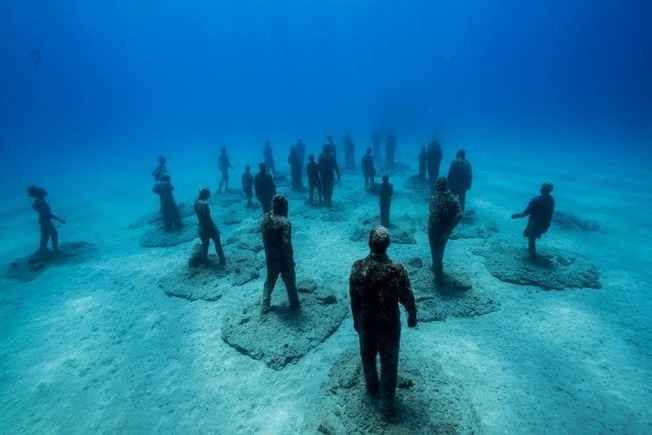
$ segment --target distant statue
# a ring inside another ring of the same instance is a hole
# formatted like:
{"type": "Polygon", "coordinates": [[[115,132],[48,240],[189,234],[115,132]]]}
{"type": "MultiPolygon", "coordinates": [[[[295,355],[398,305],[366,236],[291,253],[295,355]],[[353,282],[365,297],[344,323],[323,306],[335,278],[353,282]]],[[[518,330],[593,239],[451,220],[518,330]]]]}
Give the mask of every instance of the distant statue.
{"type": "Polygon", "coordinates": [[[379,190],[380,216],[380,221],[382,226],[386,228],[390,228],[390,214],[391,200],[393,193],[393,185],[389,182],[389,178],[387,174],[382,177],[382,182],[379,186],[379,190]]]}
{"type": "Polygon", "coordinates": [[[295,145],[295,147],[298,158],[300,162],[300,165],[302,168],[305,161],[305,145],[302,139],[300,137],[295,145]]]}
{"type": "Polygon", "coordinates": [[[444,251],[448,240],[453,230],[462,218],[461,208],[455,196],[449,191],[446,177],[438,177],[435,182],[436,188],[436,194],[431,198],[430,205],[428,223],[428,234],[435,278],[437,284],[443,284],[444,280],[443,269],[443,261],[444,251]]]}
{"type": "Polygon", "coordinates": [[[273,151],[269,140],[266,140],[264,145],[263,152],[264,161],[266,165],[267,169],[274,179],[278,176],[275,168],[275,164],[273,155],[273,151]]]}
{"type": "Polygon", "coordinates": [[[332,146],[327,143],[323,147],[323,151],[319,158],[319,164],[320,176],[322,183],[323,196],[326,207],[332,207],[332,199],[334,188],[334,178],[336,173],[339,180],[341,179],[341,175],[332,146]]]}
{"type": "Polygon", "coordinates": [[[332,152],[336,159],[337,159],[337,148],[332,135],[328,135],[326,139],[326,144],[330,147],[330,151],[332,152]]]}
{"type": "Polygon", "coordinates": [[[59,254],[58,237],[58,232],[52,221],[52,219],[56,220],[65,225],[65,220],[58,217],[51,212],[51,207],[45,199],[48,193],[44,188],[32,185],[27,188],[27,193],[30,198],[35,198],[32,207],[39,215],[38,221],[40,226],[40,234],[41,232],[39,249],[42,251],[47,251],[48,241],[51,241],[52,250],[55,254],[59,254]]]}
{"type": "Polygon", "coordinates": [[[401,329],[399,303],[404,306],[408,314],[407,325],[411,328],[417,326],[417,309],[408,274],[403,265],[389,258],[386,251],[390,244],[390,233],[385,227],[376,227],[371,230],[369,238],[370,254],[365,258],[354,262],[350,275],[349,288],[354,327],[358,334],[367,395],[380,396],[380,408],[385,418],[391,421],[395,419],[395,391],[397,383],[398,361],[401,329]],[[377,355],[380,355],[381,376],[379,380],[376,364],[377,355]]]}
{"type": "Polygon", "coordinates": [[[380,147],[382,140],[382,136],[378,131],[374,131],[371,137],[371,140],[373,148],[373,156],[375,160],[376,158],[376,163],[379,163],[381,154],[380,147]]]}
{"type": "Polygon", "coordinates": [[[263,213],[268,213],[271,211],[272,199],[277,192],[274,181],[271,175],[267,171],[266,163],[259,163],[259,171],[254,178],[254,185],[256,198],[260,202],[263,209],[263,213]]]}
{"type": "Polygon", "coordinates": [[[544,182],[539,189],[541,194],[532,198],[526,208],[522,213],[518,213],[511,215],[512,219],[520,218],[529,216],[527,225],[522,236],[528,237],[528,248],[530,254],[533,258],[537,256],[536,249],[536,239],[540,239],[543,234],[546,233],[550,226],[554,212],[555,202],[551,194],[553,187],[552,183],[548,182],[544,182]]]}
{"type": "Polygon", "coordinates": [[[167,173],[161,174],[161,176],[159,181],[155,183],[152,191],[158,195],[160,199],[160,210],[162,214],[165,229],[169,231],[180,230],[183,226],[183,225],[178,207],[173,195],[174,186],[171,183],[171,176],[167,173]]]}
{"type": "Polygon", "coordinates": [[[372,154],[372,148],[367,148],[366,153],[363,157],[361,163],[361,167],[363,175],[365,182],[365,189],[371,184],[373,184],[376,171],[374,163],[374,157],[372,154]]]}
{"type": "Polygon", "coordinates": [[[277,280],[280,274],[286,288],[290,307],[297,310],[300,306],[296,284],[295,264],[293,256],[293,250],[291,238],[291,224],[288,218],[288,200],[282,195],[275,195],[272,200],[272,212],[263,216],[261,227],[267,267],[267,275],[264,285],[263,299],[260,313],[265,314],[271,310],[271,296],[277,280]]]}
{"type": "Polygon", "coordinates": [[[471,189],[472,183],[472,167],[470,163],[466,158],[465,149],[459,149],[456,154],[456,159],[451,162],[447,177],[451,193],[457,197],[463,214],[465,210],[465,206],[466,192],[471,189]]]}
{"type": "Polygon", "coordinates": [[[208,201],[210,197],[210,191],[206,186],[199,191],[198,199],[194,202],[194,209],[198,219],[198,233],[202,244],[201,253],[201,259],[204,264],[208,262],[208,252],[210,241],[214,242],[215,249],[221,263],[225,263],[225,259],[221,243],[220,233],[215,223],[212,218],[208,201]]]}
{"type": "Polygon", "coordinates": [[[440,164],[443,157],[443,152],[441,147],[439,143],[434,137],[428,146],[426,153],[427,153],[427,168],[430,191],[430,195],[435,195],[437,190],[436,189],[436,180],[438,179],[440,168],[440,164]]]}
{"type": "Polygon", "coordinates": [[[252,198],[253,196],[253,190],[254,178],[250,171],[251,169],[250,165],[245,165],[245,171],[242,176],[241,182],[242,190],[247,200],[247,207],[252,208],[253,206],[252,198]]]}
{"type": "Polygon", "coordinates": [[[221,153],[218,160],[218,169],[221,173],[221,179],[218,188],[217,192],[220,193],[222,192],[222,188],[224,187],[225,192],[228,192],[229,174],[229,169],[233,169],[226,151],[225,146],[220,148],[221,153]]]}
{"type": "Polygon", "coordinates": [[[311,153],[309,156],[309,162],[306,167],[309,185],[309,203],[313,204],[314,196],[315,189],[317,192],[319,203],[321,205],[323,201],[322,190],[322,184],[320,174],[320,169],[318,164],[315,160],[315,156],[311,153]]]}
{"type": "Polygon", "coordinates": [[[288,163],[291,169],[291,189],[294,191],[304,191],[303,181],[302,176],[302,161],[296,148],[296,146],[291,146],[288,158],[288,163]]]}
{"type": "Polygon", "coordinates": [[[428,160],[427,159],[427,155],[426,148],[422,146],[420,153],[418,157],[419,169],[419,180],[422,181],[426,181],[427,177],[426,178],[427,164],[428,160]]]}
{"type": "Polygon", "coordinates": [[[31,60],[35,67],[37,67],[41,64],[42,56],[39,50],[35,49],[31,51],[29,56],[31,60]]]}
{"type": "Polygon", "coordinates": [[[161,176],[164,174],[168,173],[168,171],[166,165],[166,159],[164,156],[160,155],[158,158],[158,164],[155,168],[152,173],[153,178],[154,176],[154,181],[157,182],[161,180],[161,176]]]}
{"type": "Polygon", "coordinates": [[[389,171],[394,169],[394,164],[395,154],[397,146],[396,136],[390,131],[387,135],[385,141],[386,163],[386,167],[389,171]]]}
{"type": "Polygon", "coordinates": [[[344,143],[343,143],[345,155],[345,169],[355,169],[355,145],[350,133],[347,133],[344,138],[344,143]]]}

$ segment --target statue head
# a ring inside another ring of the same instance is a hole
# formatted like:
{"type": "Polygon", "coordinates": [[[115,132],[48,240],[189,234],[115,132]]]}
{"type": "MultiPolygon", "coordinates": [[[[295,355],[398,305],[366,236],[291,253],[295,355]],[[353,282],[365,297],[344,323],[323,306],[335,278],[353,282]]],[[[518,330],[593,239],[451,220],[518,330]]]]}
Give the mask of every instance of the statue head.
{"type": "Polygon", "coordinates": [[[390,245],[391,239],[389,231],[384,227],[380,226],[376,226],[371,229],[368,242],[371,252],[375,254],[385,254],[387,249],[390,245]]]}

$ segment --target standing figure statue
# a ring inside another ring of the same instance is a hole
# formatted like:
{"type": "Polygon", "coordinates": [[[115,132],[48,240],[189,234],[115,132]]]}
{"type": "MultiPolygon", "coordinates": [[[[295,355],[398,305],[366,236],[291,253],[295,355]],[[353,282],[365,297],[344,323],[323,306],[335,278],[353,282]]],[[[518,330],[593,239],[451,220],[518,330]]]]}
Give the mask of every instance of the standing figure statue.
{"type": "Polygon", "coordinates": [[[155,168],[152,173],[153,178],[154,176],[154,181],[156,182],[160,181],[161,177],[164,173],[168,173],[168,171],[166,165],[166,159],[164,156],[160,155],[158,158],[158,164],[155,168]]]}
{"type": "Polygon", "coordinates": [[[373,184],[376,171],[374,163],[374,157],[372,154],[372,148],[368,147],[366,153],[363,157],[361,163],[361,167],[363,175],[365,182],[365,189],[371,184],[373,184]]]}
{"type": "Polygon", "coordinates": [[[305,160],[305,145],[302,139],[300,137],[295,145],[296,150],[300,163],[301,167],[302,165],[302,168],[305,160]]]}
{"type": "Polygon", "coordinates": [[[271,310],[271,296],[277,280],[280,275],[285,285],[290,307],[297,310],[300,306],[296,284],[296,278],[291,237],[291,224],[288,218],[288,200],[282,195],[275,195],[272,200],[272,212],[263,216],[261,227],[267,267],[267,275],[264,285],[263,299],[260,313],[265,314],[271,310]]]}
{"type": "Polygon", "coordinates": [[[337,158],[337,148],[332,135],[328,135],[326,139],[326,145],[328,145],[331,151],[335,157],[336,160],[337,158]]]}
{"type": "Polygon", "coordinates": [[[426,148],[422,146],[420,153],[418,157],[419,169],[419,180],[422,181],[426,181],[427,161],[427,155],[426,148]]]}
{"type": "Polygon", "coordinates": [[[394,169],[395,151],[396,153],[397,144],[395,135],[390,131],[389,131],[386,137],[385,141],[386,163],[386,169],[392,170],[394,169]]]}
{"type": "Polygon", "coordinates": [[[220,193],[222,192],[222,187],[224,187],[225,192],[228,192],[229,173],[229,169],[233,169],[226,151],[225,147],[221,147],[221,152],[220,156],[218,160],[218,168],[221,173],[221,178],[217,192],[220,193]]]}
{"type": "Polygon", "coordinates": [[[245,171],[242,176],[241,182],[242,190],[247,200],[247,207],[252,208],[253,206],[252,198],[253,196],[253,190],[254,178],[250,171],[251,171],[250,165],[245,165],[245,171]]]}
{"type": "Polygon", "coordinates": [[[390,227],[390,214],[391,200],[393,193],[393,185],[389,182],[389,178],[386,173],[382,178],[382,182],[379,187],[380,218],[380,222],[383,227],[388,228],[390,227]]]}
{"type": "Polygon", "coordinates": [[[198,233],[202,244],[201,253],[201,260],[205,265],[208,261],[208,252],[210,241],[214,242],[215,249],[222,265],[225,261],[225,259],[221,243],[220,232],[217,227],[212,218],[208,201],[210,197],[210,191],[206,186],[200,190],[197,199],[194,204],[194,210],[198,219],[198,233]]]}
{"type": "Polygon", "coordinates": [[[291,146],[288,158],[288,163],[291,168],[291,189],[294,191],[304,191],[302,176],[302,161],[297,151],[296,146],[291,146]]]}
{"type": "Polygon", "coordinates": [[[443,152],[441,147],[439,143],[434,137],[428,146],[427,151],[427,168],[430,192],[431,196],[436,194],[436,180],[438,179],[440,168],[440,164],[443,157],[443,152]]]}
{"type": "Polygon", "coordinates": [[[38,221],[40,226],[40,238],[39,251],[47,251],[47,243],[51,240],[53,254],[59,254],[58,238],[58,232],[52,221],[52,219],[56,220],[65,225],[65,220],[64,220],[51,213],[51,207],[45,199],[48,193],[44,188],[32,185],[27,188],[27,193],[29,197],[34,199],[32,207],[39,215],[38,221]]]}
{"type": "Polygon", "coordinates": [[[544,182],[540,188],[540,194],[532,198],[526,208],[522,213],[518,213],[511,215],[512,219],[520,218],[529,216],[527,225],[522,236],[528,237],[528,247],[530,255],[533,258],[537,256],[536,249],[536,239],[540,239],[543,234],[547,232],[551,223],[554,212],[555,202],[551,194],[553,187],[552,183],[548,182],[544,182]]]}
{"type": "Polygon", "coordinates": [[[319,158],[319,168],[325,205],[328,207],[332,207],[332,199],[334,187],[334,182],[335,172],[337,175],[338,179],[341,179],[340,171],[336,159],[336,157],[332,150],[332,146],[327,143],[323,147],[323,151],[319,158]]]}
{"type": "Polygon", "coordinates": [[[444,251],[448,240],[453,230],[462,218],[461,208],[455,196],[449,191],[446,177],[438,177],[435,182],[436,188],[436,194],[431,198],[430,205],[428,223],[428,235],[436,283],[440,284],[444,284],[443,265],[443,261],[444,251]]]}
{"type": "Polygon", "coordinates": [[[350,133],[347,133],[344,138],[343,144],[344,148],[345,156],[345,169],[355,169],[355,145],[350,133]]]}
{"type": "Polygon", "coordinates": [[[266,171],[266,164],[261,162],[259,165],[259,170],[254,179],[254,185],[256,198],[261,204],[263,209],[263,213],[267,213],[271,211],[272,199],[277,192],[273,177],[266,171]]]}
{"type": "Polygon", "coordinates": [[[376,163],[380,163],[380,159],[381,155],[380,147],[382,140],[382,136],[378,131],[374,131],[371,137],[371,140],[373,148],[373,155],[375,160],[376,158],[376,163]]]}
{"type": "Polygon", "coordinates": [[[322,190],[322,184],[320,174],[320,169],[318,164],[315,160],[315,156],[311,153],[308,158],[309,158],[309,162],[306,167],[309,185],[309,203],[313,204],[314,192],[316,189],[317,191],[319,203],[321,205],[323,201],[322,190]]]}
{"type": "Polygon", "coordinates": [[[152,190],[155,194],[159,195],[160,201],[160,208],[163,218],[164,228],[169,231],[180,230],[183,226],[183,225],[178,207],[173,195],[174,186],[171,183],[171,176],[167,173],[165,173],[161,176],[160,181],[156,182],[152,190]]]}
{"type": "Polygon", "coordinates": [[[350,274],[349,287],[351,306],[355,330],[358,334],[367,395],[380,396],[380,409],[386,419],[393,421],[395,417],[395,394],[397,379],[401,328],[399,302],[404,306],[408,314],[407,325],[411,328],[417,326],[417,309],[407,271],[401,263],[391,260],[386,252],[390,244],[390,233],[385,227],[375,227],[370,231],[369,241],[370,253],[366,258],[355,261],[350,274]],[[380,356],[381,375],[379,380],[376,364],[377,355],[380,356]]]}
{"type": "Polygon", "coordinates": [[[456,154],[456,159],[451,162],[447,177],[451,193],[456,196],[460,204],[462,214],[465,210],[465,206],[466,192],[471,189],[472,183],[472,167],[469,161],[465,159],[466,154],[464,149],[459,149],[456,154]]]}
{"type": "Polygon", "coordinates": [[[263,152],[264,161],[266,165],[268,171],[272,174],[273,178],[276,178],[277,174],[274,161],[273,152],[270,141],[266,140],[264,145],[263,152]]]}

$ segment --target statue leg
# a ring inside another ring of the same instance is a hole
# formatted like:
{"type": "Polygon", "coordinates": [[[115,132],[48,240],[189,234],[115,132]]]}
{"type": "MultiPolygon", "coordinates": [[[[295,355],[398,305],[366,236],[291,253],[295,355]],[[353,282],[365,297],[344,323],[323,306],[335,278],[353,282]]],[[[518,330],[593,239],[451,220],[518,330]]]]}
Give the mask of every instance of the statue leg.
{"type": "Polygon", "coordinates": [[[275,285],[281,271],[276,267],[270,267],[268,264],[267,271],[267,276],[265,281],[264,286],[263,298],[261,306],[261,313],[264,314],[268,313],[271,309],[271,296],[275,285]]]}
{"type": "MultiPolygon", "coordinates": [[[[213,238],[213,240],[216,252],[220,260],[220,263],[224,263],[225,259],[222,246],[221,243],[220,233],[216,232],[213,238]]],[[[207,248],[208,250],[208,245],[207,248]]]]}
{"type": "Polygon", "coordinates": [[[398,362],[400,342],[400,331],[392,332],[384,337],[383,344],[379,349],[381,369],[381,399],[380,408],[385,417],[392,419],[394,416],[395,410],[394,406],[397,381],[398,362]]]}
{"type": "Polygon", "coordinates": [[[379,392],[379,379],[376,366],[376,356],[378,352],[377,340],[368,334],[363,333],[359,333],[360,352],[365,380],[367,393],[371,395],[377,395],[379,392]]]}
{"type": "Polygon", "coordinates": [[[300,302],[298,296],[298,292],[296,286],[296,278],[295,269],[293,265],[289,265],[284,267],[281,273],[282,279],[286,287],[290,308],[300,308],[300,302]]]}
{"type": "Polygon", "coordinates": [[[536,247],[536,237],[534,236],[529,236],[528,239],[528,249],[531,257],[534,258],[537,256],[536,247]]]}

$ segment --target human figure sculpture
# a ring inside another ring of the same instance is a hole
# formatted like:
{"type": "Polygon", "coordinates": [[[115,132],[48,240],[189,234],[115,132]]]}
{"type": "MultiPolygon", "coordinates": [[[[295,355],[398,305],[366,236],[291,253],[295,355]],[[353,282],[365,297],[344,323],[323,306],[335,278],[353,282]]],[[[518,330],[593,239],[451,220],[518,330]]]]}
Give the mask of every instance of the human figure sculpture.
{"type": "Polygon", "coordinates": [[[261,313],[266,315],[271,309],[271,296],[277,280],[280,275],[285,285],[290,307],[297,310],[300,306],[296,284],[296,278],[291,237],[291,224],[288,218],[288,200],[282,195],[275,195],[272,200],[272,212],[264,215],[261,223],[267,270],[267,275],[264,285],[261,313]]]}
{"type": "Polygon", "coordinates": [[[536,239],[540,239],[543,234],[546,233],[550,226],[554,212],[555,202],[551,194],[553,187],[552,183],[548,182],[544,182],[540,188],[540,194],[532,198],[524,211],[520,213],[512,214],[512,219],[520,218],[528,216],[528,223],[522,235],[528,238],[528,248],[530,256],[534,258],[537,256],[536,247],[536,239]]]}
{"type": "Polygon", "coordinates": [[[428,146],[426,153],[427,153],[427,168],[430,192],[431,195],[435,195],[437,190],[436,189],[436,180],[438,179],[440,168],[440,164],[443,157],[443,152],[441,147],[439,143],[434,137],[428,146]]]}
{"type": "Polygon", "coordinates": [[[242,176],[241,182],[242,190],[247,200],[247,207],[252,208],[253,206],[252,198],[253,196],[253,190],[254,178],[250,171],[251,171],[250,165],[245,165],[245,171],[242,176]]]}
{"type": "Polygon", "coordinates": [[[347,133],[344,138],[343,144],[344,148],[345,156],[345,169],[355,169],[355,145],[350,133],[347,133]]]}
{"type": "Polygon", "coordinates": [[[174,186],[171,183],[171,176],[167,173],[162,174],[160,179],[153,187],[152,191],[158,195],[160,199],[160,210],[162,214],[165,229],[169,231],[180,230],[183,226],[183,225],[178,207],[173,195],[174,186]]]}
{"type": "Polygon", "coordinates": [[[379,186],[379,190],[380,216],[380,221],[382,226],[388,228],[390,227],[390,214],[391,200],[393,193],[393,185],[389,183],[389,179],[388,175],[383,175],[382,182],[379,186]]]}
{"type": "Polygon", "coordinates": [[[256,198],[260,202],[263,209],[263,213],[267,213],[271,211],[272,199],[277,192],[273,177],[267,172],[266,163],[259,163],[259,171],[254,178],[254,185],[256,198]]]}
{"type": "Polygon", "coordinates": [[[221,263],[225,263],[225,259],[221,243],[220,232],[212,218],[208,201],[210,197],[210,191],[206,186],[200,190],[197,199],[194,204],[194,210],[197,216],[198,222],[198,234],[202,244],[201,251],[201,260],[205,265],[208,261],[208,251],[211,239],[214,243],[215,249],[221,263]]]}
{"type": "Polygon", "coordinates": [[[420,153],[418,157],[419,169],[419,180],[424,181],[426,181],[427,177],[426,175],[427,169],[427,155],[426,148],[422,146],[420,153]]]}
{"type": "Polygon", "coordinates": [[[222,192],[222,188],[224,187],[225,192],[228,192],[229,173],[229,169],[233,169],[228,156],[225,148],[221,146],[221,152],[220,156],[218,160],[218,168],[221,173],[221,178],[217,192],[220,193],[222,192]]]}
{"type": "Polygon", "coordinates": [[[264,161],[266,165],[268,172],[275,178],[277,176],[273,154],[273,152],[270,141],[266,140],[264,145],[263,152],[264,161]]]}
{"type": "Polygon", "coordinates": [[[301,166],[303,166],[305,159],[305,145],[302,139],[300,137],[295,145],[295,147],[299,160],[301,166]]]}
{"type": "Polygon", "coordinates": [[[65,225],[65,220],[58,217],[51,212],[51,208],[45,198],[48,193],[44,188],[32,185],[27,188],[27,193],[29,197],[34,199],[32,207],[39,215],[38,220],[40,228],[40,236],[39,251],[47,251],[48,242],[51,241],[52,249],[52,253],[59,254],[58,237],[58,232],[52,221],[54,219],[65,225]]]}
{"type": "Polygon", "coordinates": [[[390,244],[390,233],[385,227],[375,227],[370,231],[369,241],[370,253],[366,258],[355,261],[350,274],[349,287],[351,306],[355,330],[358,334],[367,395],[380,396],[380,410],[387,419],[391,420],[395,419],[395,393],[397,381],[399,348],[401,328],[399,303],[403,305],[408,314],[407,325],[411,328],[417,326],[417,309],[408,274],[403,265],[389,258],[386,251],[390,244]],[[380,356],[381,375],[379,380],[376,364],[376,355],[380,356]]]}
{"type": "Polygon", "coordinates": [[[302,175],[302,161],[297,151],[295,146],[291,146],[288,158],[288,163],[291,168],[291,189],[294,191],[303,191],[304,189],[302,175]]]}
{"type": "Polygon", "coordinates": [[[396,149],[397,147],[396,136],[390,131],[387,135],[385,140],[386,162],[386,169],[390,170],[394,170],[394,162],[396,149]]]}
{"type": "Polygon", "coordinates": [[[320,176],[322,183],[322,187],[325,205],[328,207],[332,207],[332,199],[334,187],[334,178],[336,173],[339,180],[341,176],[335,155],[332,150],[332,146],[327,143],[323,146],[323,151],[319,158],[319,164],[320,176]]]}
{"type": "Polygon", "coordinates": [[[321,181],[319,164],[315,161],[315,157],[312,153],[309,156],[309,161],[306,167],[306,171],[308,176],[309,188],[309,203],[313,204],[314,196],[314,192],[316,189],[320,205],[323,201],[322,190],[322,183],[321,181]]]}
{"type": "Polygon", "coordinates": [[[373,156],[377,163],[378,162],[380,161],[381,153],[380,147],[382,140],[382,136],[378,131],[374,131],[371,137],[371,140],[373,148],[373,156]]]}
{"type": "Polygon", "coordinates": [[[361,167],[363,175],[365,182],[365,189],[371,184],[373,184],[376,171],[374,163],[374,157],[372,154],[372,148],[367,148],[366,153],[363,157],[361,161],[361,167]]]}
{"type": "Polygon", "coordinates": [[[164,156],[160,155],[158,158],[158,164],[155,168],[152,173],[153,178],[154,176],[154,181],[156,182],[160,181],[161,177],[164,173],[168,173],[168,171],[166,165],[166,159],[164,156]]]}
{"type": "Polygon", "coordinates": [[[466,158],[466,154],[464,149],[459,149],[456,154],[456,158],[450,164],[447,178],[451,193],[456,196],[461,207],[462,213],[464,213],[466,196],[467,191],[471,189],[472,183],[472,167],[470,163],[466,158]]]}
{"type": "Polygon", "coordinates": [[[437,284],[443,284],[444,280],[443,269],[443,261],[444,251],[448,240],[453,230],[462,218],[461,208],[455,196],[449,191],[446,177],[438,177],[435,182],[436,188],[436,194],[431,198],[430,205],[428,223],[428,234],[435,278],[437,284]]]}

